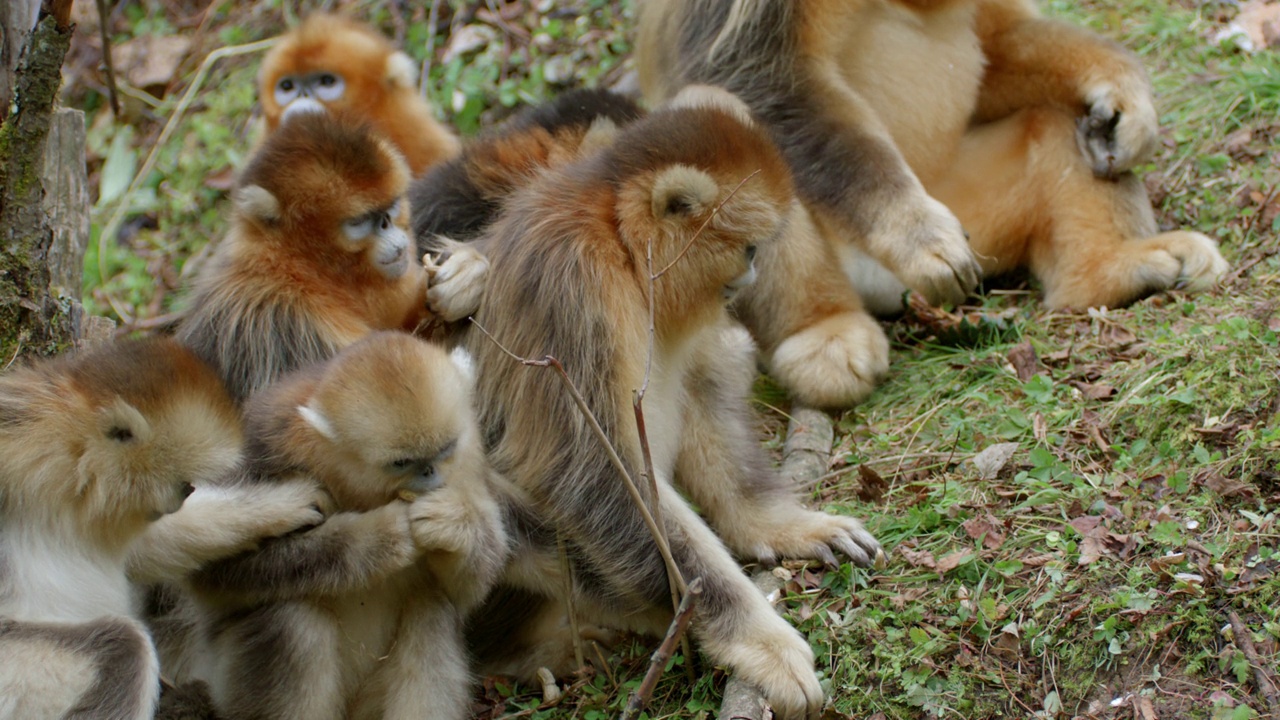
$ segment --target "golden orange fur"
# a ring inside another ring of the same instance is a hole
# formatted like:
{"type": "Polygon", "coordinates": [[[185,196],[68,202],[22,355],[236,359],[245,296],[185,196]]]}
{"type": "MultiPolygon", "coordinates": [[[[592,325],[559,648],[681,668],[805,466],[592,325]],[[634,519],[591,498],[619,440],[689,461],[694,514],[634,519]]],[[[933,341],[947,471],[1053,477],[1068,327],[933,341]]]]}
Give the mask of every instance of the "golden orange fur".
{"type": "Polygon", "coordinates": [[[425,315],[426,275],[407,234],[409,211],[404,196],[409,180],[409,171],[395,147],[363,126],[329,114],[304,114],[289,118],[262,146],[238,180],[232,229],[195,282],[189,307],[176,336],[217,368],[237,399],[243,399],[288,371],[324,359],[376,329],[413,329],[425,315]]]}
{"type": "Polygon", "coordinates": [[[259,95],[269,131],[275,131],[290,104],[306,96],[328,110],[355,114],[369,122],[400,149],[415,175],[459,152],[458,140],[435,119],[431,109],[416,89],[416,69],[412,61],[369,25],[328,13],[314,13],[281,40],[264,58],[259,76],[259,95]]]}
{"type": "MultiPolygon", "coordinates": [[[[643,466],[632,393],[647,386],[644,407],[658,490],[656,497],[677,564],[686,578],[702,577],[705,588],[692,628],[708,655],[763,688],[781,717],[792,718],[815,712],[822,700],[808,643],[774,613],[743,574],[730,552],[746,557],[833,557],[833,549],[868,564],[879,546],[856,520],[805,510],[771,469],[754,437],[746,398],[752,375],[753,346],[726,313],[726,304],[755,280],[755,259],[784,233],[793,208],[792,179],[776,148],[737,104],[666,108],[620,129],[609,146],[552,169],[513,193],[481,239],[490,254],[491,276],[476,319],[497,341],[473,329],[464,342],[477,359],[477,399],[495,467],[527,494],[525,514],[544,524],[525,533],[531,544],[562,537],[577,568],[579,609],[588,623],[660,633],[671,613],[663,563],[615,468],[553,372],[521,366],[497,345],[534,360],[551,354],[561,363],[635,478],[643,466]],[[724,540],[682,499],[677,486],[701,505],[724,540]]],[[[535,613],[535,628],[520,623],[542,599],[563,595],[564,581],[554,563],[538,562],[536,551],[531,560],[518,553],[503,577],[507,587],[479,613],[471,638],[487,668],[529,673],[528,659],[548,657],[526,644],[544,628],[545,613],[535,613]]]]}
{"type": "MultiPolygon", "coordinates": [[[[758,0],[656,0],[643,5],[637,50],[642,86],[653,103],[671,96],[688,83],[720,84],[741,97],[769,129],[787,158],[813,226],[875,311],[889,312],[901,307],[901,291],[912,286],[933,300],[959,301],[974,286],[978,267],[989,276],[1025,266],[1040,280],[1048,307],[1115,306],[1172,286],[1199,289],[1211,286],[1227,267],[1212,239],[1190,231],[1158,232],[1145,191],[1131,170],[1151,157],[1158,131],[1149,82],[1138,61],[1126,50],[1085,30],[1041,16],[1031,0],[818,0],[797,4],[758,0]]],[[[805,372],[799,396],[823,404],[845,404],[858,396],[839,389],[849,365],[867,356],[849,342],[845,351],[825,353],[799,322],[785,365],[805,372]]],[[[804,266],[777,288],[777,303],[808,304],[808,287],[831,286],[831,263],[804,266]]],[[[825,298],[814,297],[814,322],[823,322],[825,298]]],[[[840,302],[833,312],[850,313],[848,302],[840,302]]]]}

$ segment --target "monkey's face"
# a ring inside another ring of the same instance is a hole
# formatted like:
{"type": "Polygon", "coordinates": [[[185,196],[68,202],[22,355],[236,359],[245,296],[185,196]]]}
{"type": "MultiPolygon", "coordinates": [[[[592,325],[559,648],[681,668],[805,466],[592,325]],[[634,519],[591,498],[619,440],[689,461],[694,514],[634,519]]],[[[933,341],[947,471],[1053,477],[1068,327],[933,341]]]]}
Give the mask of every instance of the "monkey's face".
{"type": "Polygon", "coordinates": [[[362,255],[367,264],[388,280],[397,280],[410,268],[412,244],[408,232],[408,216],[406,200],[400,198],[388,206],[360,213],[343,221],[339,238],[348,251],[362,255]]]}
{"type": "Polygon", "coordinates": [[[396,498],[429,492],[448,482],[457,466],[478,455],[479,436],[470,404],[469,382],[444,351],[403,333],[377,333],[343,351],[328,367],[300,414],[318,436],[311,461],[324,478],[338,505],[343,509],[366,510],[386,504],[396,498]]]}
{"type": "Polygon", "coordinates": [[[67,356],[6,378],[0,384],[0,414],[6,419],[0,432],[0,451],[7,481],[15,481],[13,499],[46,514],[52,522],[72,522],[104,547],[120,547],[153,520],[180,507],[195,483],[205,482],[231,469],[240,458],[241,432],[237,410],[214,373],[175,341],[165,340],[117,343],[75,356],[67,356]]]}

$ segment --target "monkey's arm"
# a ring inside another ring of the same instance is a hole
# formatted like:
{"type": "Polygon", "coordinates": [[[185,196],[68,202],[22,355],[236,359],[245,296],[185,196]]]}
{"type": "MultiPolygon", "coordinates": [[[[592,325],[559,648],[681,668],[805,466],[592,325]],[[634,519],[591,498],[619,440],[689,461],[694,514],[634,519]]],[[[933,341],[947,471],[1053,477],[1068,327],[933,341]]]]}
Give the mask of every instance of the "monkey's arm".
{"type": "Polygon", "coordinates": [[[487,478],[476,477],[444,486],[423,496],[413,503],[409,512],[415,540],[424,553],[423,560],[441,582],[443,588],[460,612],[465,613],[477,605],[494,585],[508,557],[508,541],[499,506],[489,491],[487,478]]]}
{"type": "Polygon", "coordinates": [[[1109,177],[1128,170],[1150,158],[1156,148],[1158,123],[1149,79],[1138,58],[1123,47],[1088,30],[1060,21],[1041,17],[1028,0],[986,0],[980,5],[977,26],[987,65],[975,115],[976,122],[996,120],[1030,106],[1056,106],[1079,115],[1077,135],[1081,149],[1096,175],[1109,177]]]}
{"type": "Polygon", "coordinates": [[[828,236],[850,236],[905,283],[921,292],[933,302],[960,302],[977,283],[981,273],[958,220],[946,207],[929,196],[895,145],[889,133],[865,100],[843,80],[834,59],[812,58],[801,77],[771,89],[765,106],[752,107],[766,122],[793,171],[800,196],[816,211],[815,216],[828,236]]]}
{"type": "Polygon", "coordinates": [[[201,486],[185,501],[179,511],[165,516],[151,525],[131,548],[128,563],[129,577],[136,582],[149,583],[178,579],[208,563],[254,549],[261,540],[319,525],[324,519],[322,508],[329,502],[322,489],[311,480],[295,480],[282,483],[243,483],[201,486]]]}
{"type": "Polygon", "coordinates": [[[228,597],[245,602],[257,602],[308,596],[336,594],[367,587],[374,581],[412,565],[418,554],[411,535],[406,504],[395,502],[368,512],[343,512],[332,516],[320,525],[307,531],[268,540],[258,550],[208,564],[189,579],[193,590],[211,597],[228,597]]]}

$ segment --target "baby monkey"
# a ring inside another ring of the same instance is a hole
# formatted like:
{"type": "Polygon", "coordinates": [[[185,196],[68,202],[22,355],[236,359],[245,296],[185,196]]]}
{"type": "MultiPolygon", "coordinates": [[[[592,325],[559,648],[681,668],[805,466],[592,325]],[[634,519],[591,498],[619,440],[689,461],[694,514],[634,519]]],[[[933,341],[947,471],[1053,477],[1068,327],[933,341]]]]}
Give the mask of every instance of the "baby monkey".
{"type": "Polygon", "coordinates": [[[210,564],[188,583],[202,609],[213,662],[204,674],[218,710],[228,718],[434,718],[461,720],[469,715],[470,684],[461,626],[466,613],[485,596],[506,559],[506,533],[489,488],[498,481],[486,462],[472,405],[469,360],[461,350],[451,357],[444,350],[401,333],[379,331],[344,350],[330,361],[291,374],[247,404],[248,451],[243,474],[274,484],[303,474],[319,480],[332,496],[337,512],[311,530],[267,541],[255,552],[210,564]]]}

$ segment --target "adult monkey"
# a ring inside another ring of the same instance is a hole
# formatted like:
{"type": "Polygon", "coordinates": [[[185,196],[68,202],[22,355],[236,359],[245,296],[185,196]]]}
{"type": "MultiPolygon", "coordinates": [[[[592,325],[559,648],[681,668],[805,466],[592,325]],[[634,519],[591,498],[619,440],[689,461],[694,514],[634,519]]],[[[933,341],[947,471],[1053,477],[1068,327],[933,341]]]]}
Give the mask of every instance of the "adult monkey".
{"type": "MultiPolygon", "coordinates": [[[[1198,290],[1211,286],[1228,268],[1212,238],[1190,231],[1159,232],[1143,185],[1131,170],[1151,158],[1157,142],[1157,122],[1148,78],[1134,55],[1091,32],[1041,16],[1030,0],[646,0],[642,8],[638,53],[642,87],[651,103],[667,97],[689,82],[721,84],[741,97],[770,129],[796,175],[797,189],[824,237],[850,265],[867,266],[856,257],[860,249],[933,301],[961,299],[975,279],[958,230],[963,225],[984,276],[1026,267],[1040,279],[1048,307],[1116,306],[1176,285],[1198,290]]],[[[853,278],[870,306],[880,312],[900,307],[902,285],[853,278]]]]}

